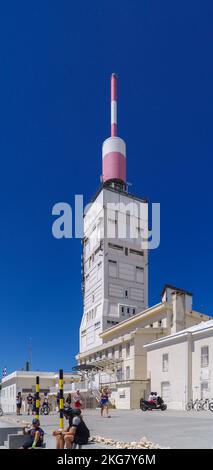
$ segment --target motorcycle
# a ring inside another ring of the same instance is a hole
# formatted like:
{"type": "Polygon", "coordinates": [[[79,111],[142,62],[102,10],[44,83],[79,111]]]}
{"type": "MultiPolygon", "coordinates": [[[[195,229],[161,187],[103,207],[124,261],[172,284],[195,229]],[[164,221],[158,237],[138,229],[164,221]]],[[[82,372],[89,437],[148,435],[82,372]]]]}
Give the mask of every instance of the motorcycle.
{"type": "Polygon", "coordinates": [[[163,399],[159,396],[158,395],[156,402],[157,403],[152,403],[145,400],[141,398],[140,403],[140,409],[143,411],[159,409],[163,411],[164,411],[167,409],[167,405],[165,404],[163,399]]]}

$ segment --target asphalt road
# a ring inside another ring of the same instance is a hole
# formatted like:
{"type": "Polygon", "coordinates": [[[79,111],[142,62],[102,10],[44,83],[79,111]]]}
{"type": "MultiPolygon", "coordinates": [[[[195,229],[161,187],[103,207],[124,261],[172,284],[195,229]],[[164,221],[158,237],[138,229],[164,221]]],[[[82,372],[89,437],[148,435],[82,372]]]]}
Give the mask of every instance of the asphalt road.
{"type": "MultiPolygon", "coordinates": [[[[200,412],[190,411],[192,412],[166,410],[165,412],[160,411],[144,412],[137,410],[112,410],[111,414],[111,418],[101,417],[100,410],[84,410],[83,413],[84,418],[90,430],[91,435],[98,435],[126,442],[137,441],[144,436],[149,440],[160,445],[162,447],[167,447],[175,449],[208,449],[213,448],[213,413],[209,412],[200,412]]],[[[46,417],[41,415],[41,424],[45,431],[49,434],[59,426],[58,414],[52,414],[46,417]]],[[[22,421],[29,422],[29,417],[25,415],[21,416],[18,421],[16,416],[12,415],[0,417],[0,424],[8,421],[12,424],[22,424],[22,421]]]]}

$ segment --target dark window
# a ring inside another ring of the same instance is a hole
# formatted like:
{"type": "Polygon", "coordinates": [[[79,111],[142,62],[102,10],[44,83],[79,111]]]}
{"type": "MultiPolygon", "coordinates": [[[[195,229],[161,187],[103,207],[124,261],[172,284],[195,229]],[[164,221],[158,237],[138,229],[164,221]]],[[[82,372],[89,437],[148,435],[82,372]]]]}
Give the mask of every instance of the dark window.
{"type": "Polygon", "coordinates": [[[128,248],[125,248],[125,255],[128,256],[128,248]]]}
{"type": "Polygon", "coordinates": [[[129,291],[125,290],[125,298],[128,298],[128,292],[129,291]]]}
{"type": "Polygon", "coordinates": [[[129,314],[130,313],[130,309],[128,307],[127,309],[127,313],[129,314]]]}
{"type": "Polygon", "coordinates": [[[132,313],[134,316],[135,312],[135,308],[132,309],[132,313]]]}

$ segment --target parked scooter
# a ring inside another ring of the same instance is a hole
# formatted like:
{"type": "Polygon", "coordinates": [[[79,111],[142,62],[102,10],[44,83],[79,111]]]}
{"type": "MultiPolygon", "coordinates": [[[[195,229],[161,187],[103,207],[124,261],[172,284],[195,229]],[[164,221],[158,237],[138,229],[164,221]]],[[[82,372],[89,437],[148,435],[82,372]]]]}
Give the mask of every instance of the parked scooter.
{"type": "Polygon", "coordinates": [[[156,403],[152,403],[141,398],[140,403],[140,409],[143,411],[159,409],[163,411],[164,411],[167,409],[167,405],[165,404],[163,399],[159,396],[157,396],[157,398],[156,403]]]}

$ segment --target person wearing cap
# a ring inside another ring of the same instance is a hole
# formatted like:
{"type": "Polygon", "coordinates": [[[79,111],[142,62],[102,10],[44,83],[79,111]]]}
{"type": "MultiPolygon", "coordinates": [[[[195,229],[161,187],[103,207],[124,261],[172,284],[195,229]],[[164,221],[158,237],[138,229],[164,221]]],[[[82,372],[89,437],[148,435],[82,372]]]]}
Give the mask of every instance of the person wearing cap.
{"type": "Polygon", "coordinates": [[[43,442],[44,431],[40,428],[40,423],[39,419],[35,418],[32,421],[32,428],[29,429],[25,428],[23,429],[23,433],[27,436],[26,441],[21,448],[22,449],[34,448],[42,446],[43,442]]]}
{"type": "Polygon", "coordinates": [[[69,427],[65,430],[57,430],[53,432],[53,436],[56,437],[56,449],[64,449],[64,447],[69,448],[75,448],[77,445],[80,446],[87,444],[90,436],[89,430],[86,425],[82,418],[80,409],[64,408],[64,411],[63,411],[65,418],[69,420],[69,427]]]}

